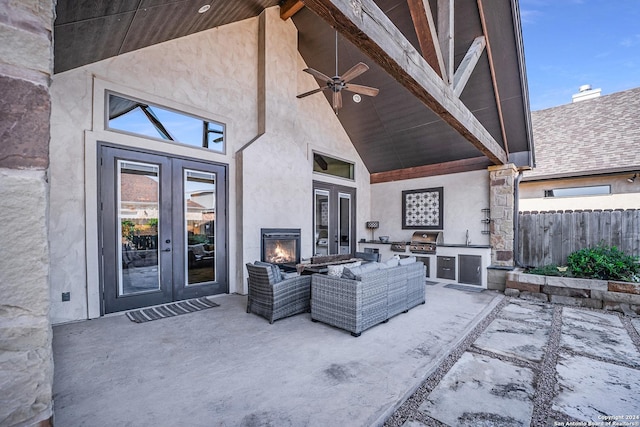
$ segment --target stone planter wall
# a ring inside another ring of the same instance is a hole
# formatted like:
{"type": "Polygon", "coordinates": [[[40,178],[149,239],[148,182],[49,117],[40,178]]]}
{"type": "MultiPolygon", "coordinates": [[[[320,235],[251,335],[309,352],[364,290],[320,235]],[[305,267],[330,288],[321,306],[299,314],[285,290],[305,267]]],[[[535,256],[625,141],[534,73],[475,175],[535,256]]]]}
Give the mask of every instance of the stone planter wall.
{"type": "Polygon", "coordinates": [[[532,300],[584,307],[617,311],[633,316],[640,315],[640,284],[635,283],[588,279],[584,279],[528,274],[518,271],[508,272],[506,282],[505,295],[532,300]]]}

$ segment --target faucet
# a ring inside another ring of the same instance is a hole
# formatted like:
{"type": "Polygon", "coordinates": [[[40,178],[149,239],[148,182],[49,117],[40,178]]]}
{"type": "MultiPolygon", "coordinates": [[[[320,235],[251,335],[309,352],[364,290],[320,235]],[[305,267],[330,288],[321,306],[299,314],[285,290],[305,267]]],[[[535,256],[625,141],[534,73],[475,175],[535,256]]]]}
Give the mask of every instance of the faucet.
{"type": "Polygon", "coordinates": [[[469,231],[467,228],[466,233],[466,240],[465,245],[468,246],[471,244],[471,241],[469,237],[469,231]]]}

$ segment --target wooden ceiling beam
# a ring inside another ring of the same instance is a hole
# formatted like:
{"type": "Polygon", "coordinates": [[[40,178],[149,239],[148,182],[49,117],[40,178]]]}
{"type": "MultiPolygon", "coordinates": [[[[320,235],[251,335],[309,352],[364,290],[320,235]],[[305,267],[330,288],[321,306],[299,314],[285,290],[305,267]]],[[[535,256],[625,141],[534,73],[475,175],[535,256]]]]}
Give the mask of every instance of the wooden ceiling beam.
{"type": "Polygon", "coordinates": [[[304,7],[304,2],[301,0],[284,0],[280,6],[280,16],[282,20],[287,20],[304,7]]]}
{"type": "Polygon", "coordinates": [[[478,8],[480,16],[482,28],[486,41],[486,47],[492,82],[496,103],[502,138],[505,151],[508,156],[509,151],[507,138],[504,119],[502,111],[501,98],[499,92],[495,70],[492,51],[486,23],[484,4],[483,0],[477,0],[478,8]]]}
{"type": "Polygon", "coordinates": [[[390,20],[377,6],[373,0],[305,0],[305,6],[327,22],[386,71],[397,81],[495,164],[506,164],[508,160],[505,152],[502,148],[463,103],[454,94],[451,88],[428,65],[426,61],[406,39],[390,20]]]}
{"type": "Polygon", "coordinates": [[[444,64],[447,77],[446,81],[447,81],[451,84],[453,81],[455,63],[454,56],[454,0],[437,0],[437,31],[444,64]]]}
{"type": "Polygon", "coordinates": [[[479,170],[486,170],[492,163],[485,157],[477,157],[475,158],[465,159],[435,164],[395,170],[385,172],[373,173],[370,176],[370,183],[372,184],[433,176],[472,171],[479,170]]]}
{"type": "Polygon", "coordinates": [[[454,75],[453,82],[453,89],[454,93],[458,98],[463,91],[485,48],[486,44],[484,36],[478,36],[473,42],[457,69],[454,75]]]}
{"type": "Polygon", "coordinates": [[[437,73],[447,82],[449,78],[446,72],[445,67],[431,10],[427,0],[407,0],[408,4],[420,47],[423,56],[432,68],[437,73]]]}

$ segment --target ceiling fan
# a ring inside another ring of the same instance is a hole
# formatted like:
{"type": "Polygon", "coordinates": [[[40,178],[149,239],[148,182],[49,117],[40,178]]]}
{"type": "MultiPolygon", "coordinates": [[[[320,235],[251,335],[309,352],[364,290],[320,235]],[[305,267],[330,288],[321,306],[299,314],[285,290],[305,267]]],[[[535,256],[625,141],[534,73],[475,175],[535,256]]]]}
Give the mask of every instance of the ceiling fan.
{"type": "Polygon", "coordinates": [[[336,54],[335,59],[336,69],[334,77],[330,77],[321,72],[311,68],[302,70],[310,74],[320,81],[324,82],[325,86],[297,95],[297,98],[302,98],[328,89],[333,92],[332,105],[336,111],[342,107],[342,98],[341,91],[344,90],[363,95],[374,97],[379,93],[379,89],[367,86],[349,83],[353,79],[366,72],[369,68],[366,64],[361,62],[355,65],[347,71],[341,77],[338,73],[338,35],[336,30],[335,45],[335,50],[336,54]]]}

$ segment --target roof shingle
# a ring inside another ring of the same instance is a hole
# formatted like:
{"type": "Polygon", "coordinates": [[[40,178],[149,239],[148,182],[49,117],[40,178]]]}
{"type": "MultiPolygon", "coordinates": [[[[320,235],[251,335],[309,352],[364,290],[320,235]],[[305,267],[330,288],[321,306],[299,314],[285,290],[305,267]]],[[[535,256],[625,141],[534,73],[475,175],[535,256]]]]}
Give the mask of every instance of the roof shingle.
{"type": "Polygon", "coordinates": [[[535,146],[536,169],[524,173],[525,180],[537,180],[546,178],[580,176],[613,172],[620,172],[640,169],[640,87],[593,99],[532,112],[533,137],[535,146]]]}

